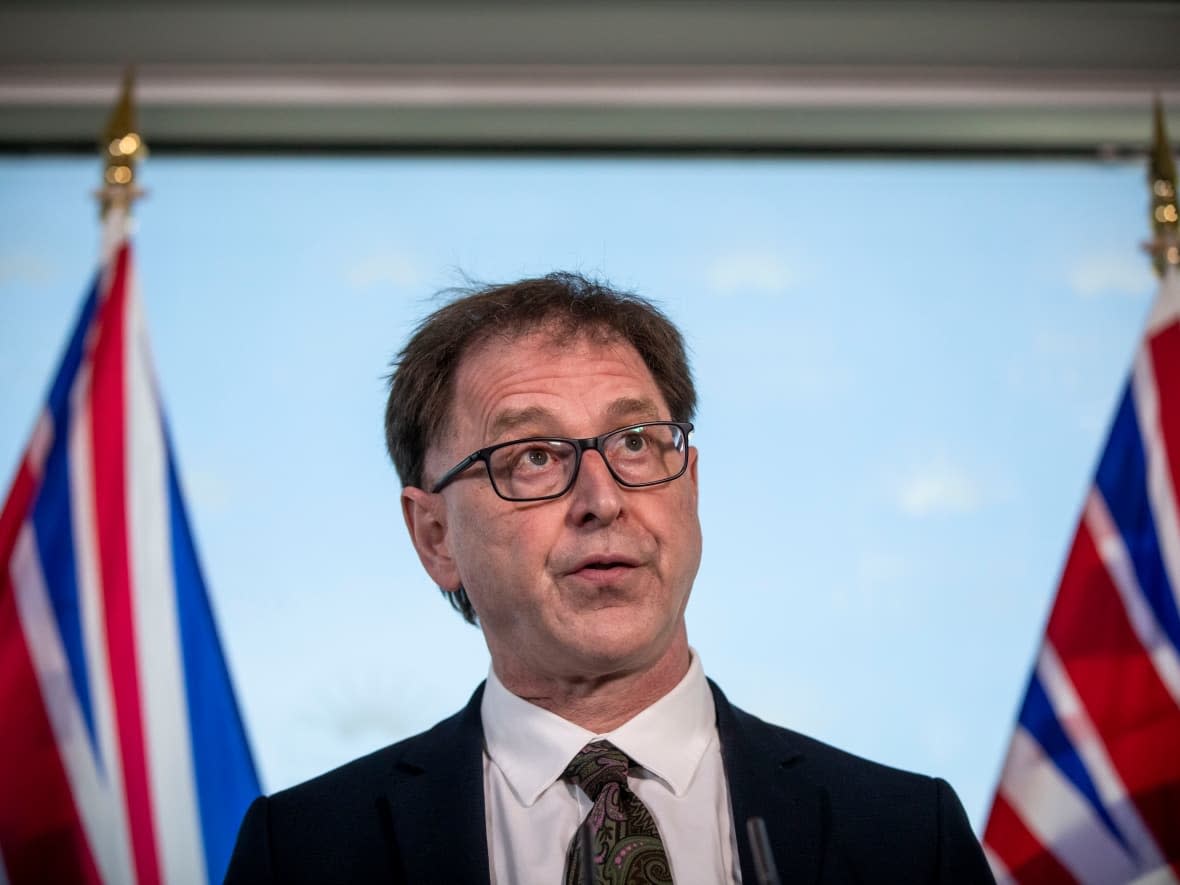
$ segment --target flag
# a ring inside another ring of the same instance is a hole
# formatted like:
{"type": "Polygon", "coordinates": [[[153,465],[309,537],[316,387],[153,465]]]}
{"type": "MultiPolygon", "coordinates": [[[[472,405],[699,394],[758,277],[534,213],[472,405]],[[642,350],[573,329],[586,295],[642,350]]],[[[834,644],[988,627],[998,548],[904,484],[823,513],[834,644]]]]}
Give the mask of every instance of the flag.
{"type": "Polygon", "coordinates": [[[1180,274],[1174,266],[1167,269],[1087,497],[1018,717],[984,833],[984,848],[999,883],[1180,883],[1180,512],[1177,480],[1180,476],[1180,274]]]}
{"type": "Polygon", "coordinates": [[[0,515],[0,882],[184,883],[222,880],[244,810],[260,789],[196,554],[151,364],[123,210],[111,209],[105,258],[86,299],[0,515]]]}

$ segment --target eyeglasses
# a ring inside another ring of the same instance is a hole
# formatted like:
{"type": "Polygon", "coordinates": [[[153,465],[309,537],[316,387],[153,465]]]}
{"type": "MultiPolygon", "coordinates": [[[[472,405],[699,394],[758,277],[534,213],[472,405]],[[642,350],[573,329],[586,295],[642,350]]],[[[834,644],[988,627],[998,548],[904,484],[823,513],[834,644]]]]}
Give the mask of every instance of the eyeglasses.
{"type": "Polygon", "coordinates": [[[479,460],[485,464],[494,492],[503,499],[517,502],[546,500],[561,497],[572,487],[577,478],[583,453],[597,450],[611,475],[622,487],[637,488],[660,484],[677,478],[685,472],[688,461],[688,435],[694,429],[692,423],[659,421],[630,425],[592,438],[531,437],[492,445],[473,452],[445,473],[433,486],[432,493],[438,493],[479,460]]]}

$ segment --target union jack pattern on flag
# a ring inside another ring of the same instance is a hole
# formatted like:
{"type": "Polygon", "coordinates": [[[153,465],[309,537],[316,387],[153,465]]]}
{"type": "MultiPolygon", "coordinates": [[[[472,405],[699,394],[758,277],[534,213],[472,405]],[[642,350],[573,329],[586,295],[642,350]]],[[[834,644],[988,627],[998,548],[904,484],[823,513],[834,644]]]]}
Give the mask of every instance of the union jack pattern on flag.
{"type": "Polygon", "coordinates": [[[1166,274],[1088,495],[1019,715],[984,834],[984,847],[999,883],[1180,883],[1180,521],[1176,481],[1180,465],[1180,276],[1173,266],[1166,274]]]}
{"type": "Polygon", "coordinates": [[[243,811],[260,790],[195,551],[151,366],[123,212],[115,209],[108,221],[107,255],[84,305],[0,516],[0,838],[0,883],[58,882],[152,883],[222,881],[243,811]]]}

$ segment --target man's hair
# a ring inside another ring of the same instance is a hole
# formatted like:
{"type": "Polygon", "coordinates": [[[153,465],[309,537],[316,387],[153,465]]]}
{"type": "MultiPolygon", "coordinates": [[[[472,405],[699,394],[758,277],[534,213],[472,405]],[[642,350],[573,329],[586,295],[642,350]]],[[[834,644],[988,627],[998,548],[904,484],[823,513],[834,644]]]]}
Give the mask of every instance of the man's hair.
{"type": "MultiPolygon", "coordinates": [[[[393,363],[385,419],[386,446],[403,486],[423,487],[426,451],[446,432],[453,400],[456,370],[464,355],[495,336],[507,342],[541,329],[561,341],[589,335],[604,340],[622,340],[633,346],[645,363],[669,407],[672,421],[692,421],[696,406],[696,394],[681,334],[662,311],[638,295],[612,289],[607,284],[570,273],[556,273],[513,283],[447,291],[452,300],[425,318],[416,328],[409,341],[393,363]]],[[[450,603],[473,625],[477,618],[463,587],[458,592],[442,588],[450,603]]]]}

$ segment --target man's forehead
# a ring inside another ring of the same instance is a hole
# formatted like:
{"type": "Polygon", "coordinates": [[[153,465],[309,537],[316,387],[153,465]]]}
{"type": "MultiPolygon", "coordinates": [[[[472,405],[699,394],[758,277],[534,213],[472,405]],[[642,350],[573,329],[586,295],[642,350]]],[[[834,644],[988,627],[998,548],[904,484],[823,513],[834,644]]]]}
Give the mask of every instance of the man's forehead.
{"type": "Polygon", "coordinates": [[[479,380],[489,369],[501,367],[515,368],[520,365],[524,351],[530,349],[554,359],[582,350],[600,349],[603,354],[620,362],[637,364],[647,378],[652,378],[645,361],[631,342],[612,329],[595,327],[568,329],[552,325],[544,325],[537,328],[487,335],[470,344],[461,355],[456,366],[451,405],[455,406],[461,381],[479,380]],[[479,374],[472,377],[473,370],[479,374]]]}

